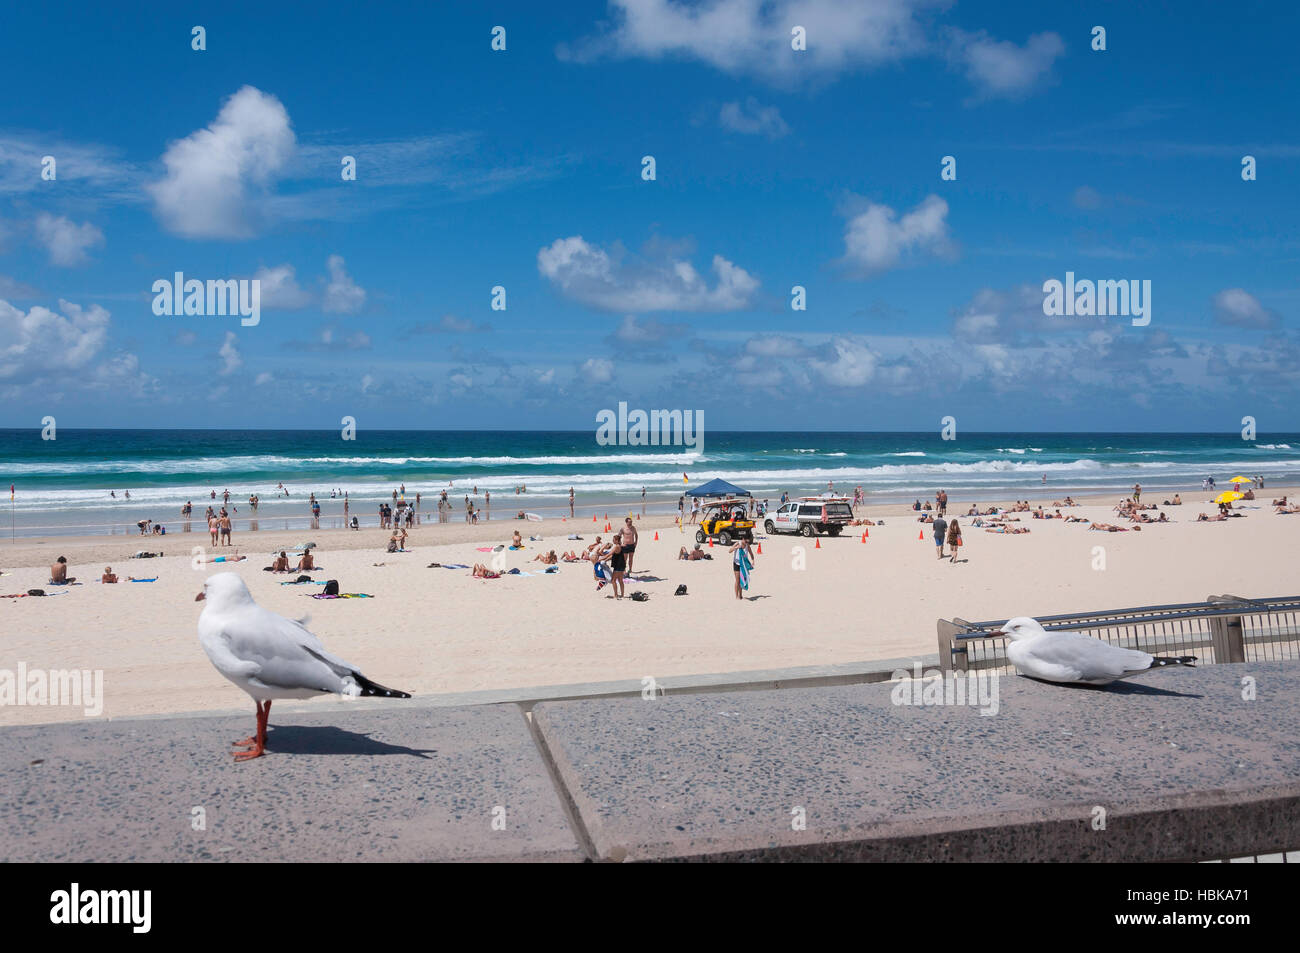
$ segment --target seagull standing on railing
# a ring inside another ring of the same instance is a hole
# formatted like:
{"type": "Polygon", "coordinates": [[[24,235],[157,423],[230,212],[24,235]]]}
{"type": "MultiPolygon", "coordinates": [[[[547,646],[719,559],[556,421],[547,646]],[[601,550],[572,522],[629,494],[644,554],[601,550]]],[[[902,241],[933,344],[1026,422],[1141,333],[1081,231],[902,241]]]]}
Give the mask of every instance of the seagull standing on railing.
{"type": "Polygon", "coordinates": [[[1175,666],[1192,666],[1197,660],[1196,656],[1156,657],[1142,651],[1115,646],[1078,632],[1048,632],[1032,617],[1016,617],[1007,621],[1000,630],[989,634],[1007,637],[1006,656],[1021,674],[1040,680],[1070,684],[1104,685],[1145,671],[1175,666]]]}
{"type": "Polygon", "coordinates": [[[366,678],[354,666],[326,652],[320,641],[303,624],[258,607],[238,573],[228,572],[210,576],[195,601],[207,601],[197,623],[200,643],[218,671],[253,697],[257,710],[257,734],[232,744],[243,751],[233,752],[237,761],[262,756],[272,699],[306,699],[328,692],[352,697],[363,696],[410,698],[410,694],[379,685],[366,678]]]}

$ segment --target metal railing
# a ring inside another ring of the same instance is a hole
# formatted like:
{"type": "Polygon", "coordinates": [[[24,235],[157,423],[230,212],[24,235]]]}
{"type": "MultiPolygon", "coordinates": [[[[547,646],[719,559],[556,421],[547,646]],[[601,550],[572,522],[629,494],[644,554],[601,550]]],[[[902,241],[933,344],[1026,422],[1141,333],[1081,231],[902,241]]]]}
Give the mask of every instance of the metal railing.
{"type": "MultiPolygon", "coordinates": [[[[1154,655],[1195,654],[1202,664],[1300,659],[1300,596],[1248,599],[1233,595],[1209,596],[1205,602],[1167,605],[1036,617],[1047,631],[1077,631],[1121,647],[1142,650],[1154,655]]],[[[1007,620],[972,622],[957,618],[937,622],[940,669],[961,672],[987,670],[1013,674],[1014,668],[1005,657],[1006,638],[993,635],[1007,620]]]]}

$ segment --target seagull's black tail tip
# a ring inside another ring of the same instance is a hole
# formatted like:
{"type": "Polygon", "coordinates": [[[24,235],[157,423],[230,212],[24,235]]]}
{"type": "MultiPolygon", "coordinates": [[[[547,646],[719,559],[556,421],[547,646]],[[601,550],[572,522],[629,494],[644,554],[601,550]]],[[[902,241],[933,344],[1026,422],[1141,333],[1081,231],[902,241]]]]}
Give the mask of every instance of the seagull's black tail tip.
{"type": "Polygon", "coordinates": [[[1179,665],[1193,667],[1198,659],[1194,656],[1162,657],[1153,657],[1150,667],[1148,668],[1153,669],[1179,665]]]}
{"type": "Polygon", "coordinates": [[[360,689],[360,697],[369,697],[408,698],[412,697],[409,693],[379,685],[359,673],[354,672],[353,677],[360,689]]]}

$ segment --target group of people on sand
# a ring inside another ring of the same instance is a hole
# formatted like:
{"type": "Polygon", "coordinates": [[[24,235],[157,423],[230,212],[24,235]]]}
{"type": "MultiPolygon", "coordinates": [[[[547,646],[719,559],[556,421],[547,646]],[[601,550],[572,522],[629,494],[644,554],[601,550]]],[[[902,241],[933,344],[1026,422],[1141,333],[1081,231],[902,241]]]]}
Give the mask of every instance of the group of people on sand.
{"type": "Polygon", "coordinates": [[[267,570],[276,573],[305,572],[316,570],[312,549],[308,548],[302,554],[296,566],[290,567],[286,551],[282,550],[267,570]]]}

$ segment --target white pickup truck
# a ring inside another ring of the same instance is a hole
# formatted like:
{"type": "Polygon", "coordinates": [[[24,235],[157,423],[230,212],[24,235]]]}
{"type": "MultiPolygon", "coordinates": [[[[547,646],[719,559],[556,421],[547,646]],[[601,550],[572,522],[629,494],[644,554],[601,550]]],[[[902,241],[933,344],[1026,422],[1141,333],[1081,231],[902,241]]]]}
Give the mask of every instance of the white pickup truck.
{"type": "Polygon", "coordinates": [[[767,533],[799,533],[809,538],[822,533],[837,537],[845,526],[851,522],[853,515],[849,498],[809,497],[787,502],[765,520],[764,526],[767,533]]]}

